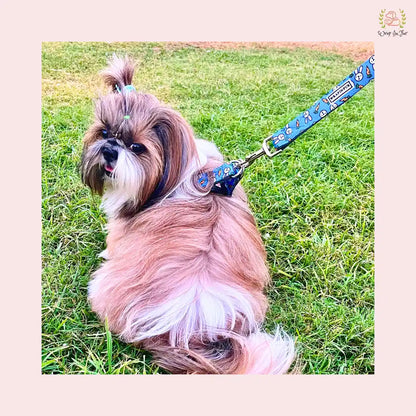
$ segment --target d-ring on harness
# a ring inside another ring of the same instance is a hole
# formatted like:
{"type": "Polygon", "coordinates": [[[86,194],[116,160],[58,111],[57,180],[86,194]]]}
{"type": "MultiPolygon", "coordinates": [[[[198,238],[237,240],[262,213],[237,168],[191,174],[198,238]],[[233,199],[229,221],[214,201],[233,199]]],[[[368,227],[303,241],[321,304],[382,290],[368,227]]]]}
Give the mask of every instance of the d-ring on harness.
{"type": "Polygon", "coordinates": [[[210,171],[200,173],[198,177],[199,186],[203,189],[211,188],[210,192],[231,196],[234,189],[242,177],[245,169],[253,163],[258,158],[264,155],[272,158],[283,151],[289,144],[315,124],[326,116],[335,109],[343,104],[350,98],[358,92],[374,78],[374,69],[375,59],[373,55],[353,72],[320,99],[313,104],[309,109],[300,114],[283,128],[277,131],[270,136],[263,140],[262,148],[259,150],[249,155],[243,160],[238,160],[226,163],[210,171]]]}

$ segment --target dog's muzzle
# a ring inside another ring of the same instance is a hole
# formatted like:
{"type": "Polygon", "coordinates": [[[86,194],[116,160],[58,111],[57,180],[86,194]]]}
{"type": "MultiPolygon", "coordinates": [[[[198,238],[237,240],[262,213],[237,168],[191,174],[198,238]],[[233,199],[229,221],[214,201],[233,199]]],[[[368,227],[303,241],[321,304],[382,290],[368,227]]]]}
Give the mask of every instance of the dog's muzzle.
{"type": "Polygon", "coordinates": [[[114,169],[114,165],[117,160],[118,156],[118,148],[117,150],[118,145],[116,141],[114,140],[109,140],[102,149],[102,153],[105,161],[104,169],[105,169],[107,175],[111,175],[114,169]]]}

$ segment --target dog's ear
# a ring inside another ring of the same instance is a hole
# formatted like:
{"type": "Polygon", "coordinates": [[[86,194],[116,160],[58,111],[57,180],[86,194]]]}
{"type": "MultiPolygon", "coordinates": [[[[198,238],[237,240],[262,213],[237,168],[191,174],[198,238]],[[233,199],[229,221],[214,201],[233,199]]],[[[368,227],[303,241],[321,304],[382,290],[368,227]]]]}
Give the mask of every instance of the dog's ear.
{"type": "Polygon", "coordinates": [[[113,55],[108,67],[103,71],[101,73],[106,84],[111,87],[113,91],[122,91],[126,85],[131,85],[133,78],[135,66],[134,62],[126,56],[123,58],[113,55]]]}
{"type": "MultiPolygon", "coordinates": [[[[103,195],[103,187],[102,172],[97,168],[97,164],[99,160],[101,155],[99,147],[89,146],[90,151],[88,153],[87,150],[88,146],[86,141],[84,143],[81,161],[80,166],[79,165],[81,176],[82,182],[86,185],[91,189],[93,193],[97,193],[99,195],[103,195]]],[[[86,140],[93,135],[92,128],[86,135],[86,140]]]]}
{"type": "Polygon", "coordinates": [[[160,198],[168,194],[173,191],[183,177],[197,153],[194,137],[192,129],[179,113],[168,107],[161,107],[158,112],[153,129],[157,137],[163,152],[163,161],[164,165],[162,177],[157,187],[153,193],[150,199],[160,198]]]}

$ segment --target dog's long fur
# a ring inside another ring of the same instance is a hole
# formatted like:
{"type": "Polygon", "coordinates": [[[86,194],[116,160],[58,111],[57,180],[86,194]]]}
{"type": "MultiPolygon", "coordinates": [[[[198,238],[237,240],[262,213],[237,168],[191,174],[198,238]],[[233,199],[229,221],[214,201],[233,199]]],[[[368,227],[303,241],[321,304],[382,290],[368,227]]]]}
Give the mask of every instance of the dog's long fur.
{"type": "Polygon", "coordinates": [[[194,184],[195,173],[219,165],[223,160],[213,144],[195,139],[191,128],[179,114],[161,103],[152,95],[125,90],[124,86],[131,84],[134,68],[130,60],[114,58],[103,78],[113,91],[97,101],[96,120],[85,136],[82,169],[82,179],[94,191],[103,195],[103,206],[109,218],[108,225],[107,249],[103,254],[105,261],[94,274],[89,286],[89,299],[93,309],[102,320],[108,319],[110,330],[124,340],[149,350],[159,365],[174,373],[245,374],[281,374],[288,370],[294,358],[294,345],[292,339],[279,329],[274,337],[260,330],[268,305],[263,291],[269,280],[265,251],[253,217],[248,208],[244,192],[239,185],[231,198],[199,191],[194,184]],[[109,134],[118,156],[114,166],[107,167],[102,152],[109,140],[100,135],[104,128],[109,134]],[[128,147],[133,143],[141,143],[146,149],[142,154],[134,154],[128,147]],[[111,176],[104,172],[114,167],[111,176]]]}

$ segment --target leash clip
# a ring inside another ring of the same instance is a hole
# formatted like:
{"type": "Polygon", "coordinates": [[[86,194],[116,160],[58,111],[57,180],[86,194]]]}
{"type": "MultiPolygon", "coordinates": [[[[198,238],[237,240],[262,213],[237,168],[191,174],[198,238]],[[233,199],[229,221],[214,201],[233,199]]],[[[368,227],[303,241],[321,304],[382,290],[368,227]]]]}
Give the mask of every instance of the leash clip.
{"type": "Polygon", "coordinates": [[[243,161],[242,159],[231,162],[236,164],[240,169],[234,176],[241,175],[244,170],[252,164],[255,160],[264,155],[266,155],[270,158],[274,157],[278,154],[282,152],[282,149],[279,149],[273,152],[270,149],[268,142],[272,140],[273,136],[272,135],[263,140],[262,148],[255,152],[247,156],[243,161]]]}

